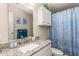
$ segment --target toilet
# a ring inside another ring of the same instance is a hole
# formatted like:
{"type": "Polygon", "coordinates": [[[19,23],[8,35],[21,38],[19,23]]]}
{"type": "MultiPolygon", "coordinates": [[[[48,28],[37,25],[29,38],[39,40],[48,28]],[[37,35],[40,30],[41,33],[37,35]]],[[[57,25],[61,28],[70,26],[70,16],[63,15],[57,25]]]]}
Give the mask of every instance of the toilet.
{"type": "Polygon", "coordinates": [[[64,54],[61,50],[54,48],[52,48],[52,55],[55,56],[64,56],[64,54]]]}

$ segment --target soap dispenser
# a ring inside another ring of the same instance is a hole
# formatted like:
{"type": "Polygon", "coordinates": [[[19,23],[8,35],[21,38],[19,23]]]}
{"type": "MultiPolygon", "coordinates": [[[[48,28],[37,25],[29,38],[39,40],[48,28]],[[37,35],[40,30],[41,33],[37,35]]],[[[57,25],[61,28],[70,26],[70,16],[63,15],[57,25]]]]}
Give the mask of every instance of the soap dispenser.
{"type": "Polygon", "coordinates": [[[34,35],[32,38],[32,42],[34,43],[36,41],[34,35]]]}

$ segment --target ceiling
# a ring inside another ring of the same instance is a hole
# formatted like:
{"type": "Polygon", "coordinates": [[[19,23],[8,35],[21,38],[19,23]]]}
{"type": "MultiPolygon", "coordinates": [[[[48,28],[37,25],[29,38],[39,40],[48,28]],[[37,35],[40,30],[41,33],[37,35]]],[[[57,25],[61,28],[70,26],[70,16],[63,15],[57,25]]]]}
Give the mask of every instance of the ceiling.
{"type": "Polygon", "coordinates": [[[28,2],[27,4],[23,3],[14,3],[10,5],[12,5],[16,6],[16,7],[21,9],[25,11],[30,15],[34,14],[33,13],[32,9],[29,7],[28,2]]]}
{"type": "MultiPolygon", "coordinates": [[[[59,11],[63,10],[74,7],[79,6],[79,3],[48,3],[49,10],[54,13],[59,11]]],[[[27,6],[31,3],[24,3],[26,4],[21,4],[20,7],[30,14],[32,15],[33,13],[32,9],[28,7],[30,6],[27,6]]],[[[39,6],[43,4],[44,3],[36,3],[37,6],[39,6]]],[[[33,7],[32,5],[31,7],[33,7]]]]}
{"type": "Polygon", "coordinates": [[[53,12],[57,12],[63,10],[70,8],[79,6],[79,3],[48,3],[48,5],[49,9],[53,12]]]}

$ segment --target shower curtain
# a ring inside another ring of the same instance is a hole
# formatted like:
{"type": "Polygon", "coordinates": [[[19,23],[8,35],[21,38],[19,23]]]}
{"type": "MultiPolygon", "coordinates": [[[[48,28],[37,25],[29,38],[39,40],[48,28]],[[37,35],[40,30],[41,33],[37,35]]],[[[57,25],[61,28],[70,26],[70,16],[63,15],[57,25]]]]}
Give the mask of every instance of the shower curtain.
{"type": "Polygon", "coordinates": [[[75,7],[75,8],[68,9],[63,11],[52,14],[52,25],[49,29],[49,35],[48,33],[49,37],[49,38],[52,42],[52,47],[62,50],[65,54],[70,55],[79,55],[79,7],[75,7]]]}

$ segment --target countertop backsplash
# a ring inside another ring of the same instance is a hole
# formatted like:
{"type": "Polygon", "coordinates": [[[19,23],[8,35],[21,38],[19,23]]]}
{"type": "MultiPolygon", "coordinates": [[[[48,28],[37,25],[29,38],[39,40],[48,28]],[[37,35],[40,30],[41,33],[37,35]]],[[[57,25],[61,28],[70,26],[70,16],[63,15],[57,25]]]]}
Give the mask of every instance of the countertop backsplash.
{"type": "MultiPolygon", "coordinates": [[[[22,39],[16,40],[17,44],[17,47],[15,48],[19,47],[24,44],[28,42],[31,42],[31,39],[27,38],[28,39],[20,40],[22,39]]],[[[11,49],[9,48],[13,49],[10,47],[10,43],[12,42],[9,42],[5,44],[0,44],[0,54],[2,50],[5,49],[11,49]]]]}

